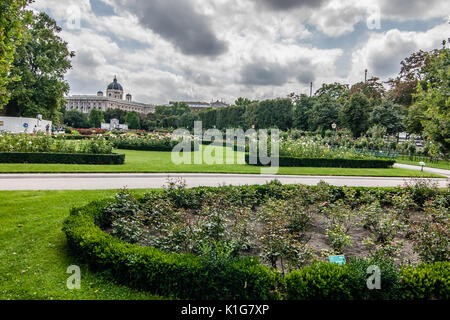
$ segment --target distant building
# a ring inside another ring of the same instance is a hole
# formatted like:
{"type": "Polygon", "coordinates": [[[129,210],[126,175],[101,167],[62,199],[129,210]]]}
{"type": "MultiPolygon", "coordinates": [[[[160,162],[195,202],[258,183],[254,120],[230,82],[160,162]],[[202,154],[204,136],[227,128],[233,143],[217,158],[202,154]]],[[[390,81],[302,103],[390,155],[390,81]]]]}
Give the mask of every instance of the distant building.
{"type": "Polygon", "coordinates": [[[219,108],[228,107],[229,105],[225,103],[218,100],[210,103],[206,102],[202,102],[182,101],[169,101],[169,106],[171,106],[176,103],[184,103],[188,105],[193,111],[198,111],[202,110],[206,108],[219,108]]]}
{"type": "Polygon", "coordinates": [[[154,113],[155,109],[155,105],[141,103],[132,101],[132,97],[131,94],[127,94],[125,100],[123,100],[123,87],[118,82],[116,77],[114,77],[113,82],[108,85],[106,91],[106,96],[104,96],[102,91],[98,91],[96,95],[73,95],[65,98],[67,101],[66,110],[76,110],[88,114],[91,110],[95,109],[103,111],[106,111],[110,109],[118,109],[126,111],[133,111],[145,114],[154,113]]]}

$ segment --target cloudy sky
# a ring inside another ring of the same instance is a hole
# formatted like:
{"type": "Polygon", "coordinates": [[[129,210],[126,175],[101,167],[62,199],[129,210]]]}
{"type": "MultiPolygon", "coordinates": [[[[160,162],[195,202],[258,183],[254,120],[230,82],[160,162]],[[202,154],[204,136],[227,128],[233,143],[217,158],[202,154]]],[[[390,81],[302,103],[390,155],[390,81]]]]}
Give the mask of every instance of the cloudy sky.
{"type": "Polygon", "coordinates": [[[76,53],[72,69],[67,75],[72,94],[94,94],[99,90],[104,90],[115,74],[127,93],[131,93],[135,101],[165,105],[170,100],[197,100],[205,101],[220,100],[231,103],[240,96],[256,99],[284,97],[291,92],[308,93],[311,80],[316,90],[323,83],[335,82],[354,83],[363,80],[366,67],[370,76],[377,76],[384,80],[399,73],[400,61],[418,49],[428,50],[440,47],[443,40],[450,36],[450,7],[447,0],[205,0],[36,0],[31,7],[36,10],[47,12],[63,28],[62,37],[76,53]]]}

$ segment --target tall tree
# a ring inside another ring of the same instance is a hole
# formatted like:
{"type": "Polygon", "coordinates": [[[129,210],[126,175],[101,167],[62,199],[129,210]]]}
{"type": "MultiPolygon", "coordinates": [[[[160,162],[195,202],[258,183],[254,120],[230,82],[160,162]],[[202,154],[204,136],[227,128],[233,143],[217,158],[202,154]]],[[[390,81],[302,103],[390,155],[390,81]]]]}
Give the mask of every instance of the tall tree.
{"type": "Polygon", "coordinates": [[[28,24],[26,29],[23,34],[23,39],[21,45],[17,47],[14,62],[10,72],[13,77],[21,77],[20,81],[11,83],[6,87],[11,94],[11,98],[6,108],[7,114],[18,116],[23,116],[34,117],[38,114],[42,114],[45,119],[51,119],[58,123],[60,114],[59,111],[65,105],[64,96],[69,90],[69,85],[64,79],[64,75],[67,70],[71,68],[71,59],[75,53],[68,50],[67,45],[57,34],[62,30],[47,14],[41,12],[33,15],[33,20],[28,24]]]}
{"type": "Polygon", "coordinates": [[[360,93],[354,93],[349,100],[345,103],[340,112],[339,116],[341,123],[341,125],[349,129],[352,133],[354,137],[358,137],[365,133],[368,129],[369,111],[369,100],[364,94],[360,93]]]}
{"type": "Polygon", "coordinates": [[[245,107],[251,104],[252,102],[251,100],[247,98],[240,97],[235,101],[235,105],[238,106],[243,106],[245,107]]]}
{"type": "Polygon", "coordinates": [[[129,128],[130,129],[140,129],[140,119],[138,113],[137,113],[133,111],[132,112],[128,112],[125,118],[125,121],[129,128]]]}
{"type": "Polygon", "coordinates": [[[7,87],[11,82],[20,80],[19,75],[10,73],[17,46],[20,45],[25,25],[31,20],[31,11],[25,10],[26,5],[33,1],[27,0],[2,0],[0,3],[0,110],[8,103],[10,96],[9,91],[7,87]]]}
{"type": "Polygon", "coordinates": [[[375,106],[370,115],[369,122],[371,126],[377,126],[385,128],[387,134],[394,135],[400,132],[403,132],[406,128],[403,122],[403,118],[401,114],[401,107],[390,100],[383,100],[381,104],[377,106],[375,106]]]}
{"type": "Polygon", "coordinates": [[[127,111],[119,109],[109,109],[104,112],[104,119],[106,123],[109,123],[111,119],[118,119],[121,124],[125,123],[125,119],[127,112],[127,111]]]}
{"type": "Polygon", "coordinates": [[[314,104],[309,117],[310,123],[309,130],[314,131],[318,130],[323,133],[330,128],[330,130],[333,123],[339,124],[339,113],[341,106],[336,100],[325,94],[319,98],[315,100],[314,104]]]}
{"type": "Polygon", "coordinates": [[[296,101],[295,106],[293,113],[293,124],[296,129],[307,131],[310,125],[310,115],[314,104],[317,99],[316,97],[310,97],[306,95],[302,94],[296,101]]]}
{"type": "Polygon", "coordinates": [[[417,93],[415,96],[416,101],[414,105],[419,110],[423,110],[424,118],[421,122],[424,135],[429,137],[439,148],[440,151],[448,158],[450,150],[450,49],[445,47],[446,43],[444,41],[444,47],[438,55],[431,58],[430,64],[423,67],[424,80],[426,84],[419,84],[417,87],[417,93]]]}
{"type": "Polygon", "coordinates": [[[71,111],[66,111],[64,114],[64,124],[65,124],[73,128],[89,128],[89,123],[87,115],[76,110],[69,110],[71,111]]]}
{"type": "Polygon", "coordinates": [[[328,95],[332,98],[337,100],[342,105],[349,96],[349,85],[347,84],[343,84],[336,82],[331,84],[326,84],[324,83],[321,88],[320,88],[315,92],[315,96],[319,97],[319,98],[324,95],[328,95]]]}
{"type": "Polygon", "coordinates": [[[365,82],[360,82],[353,85],[350,89],[349,94],[350,96],[356,93],[360,93],[364,94],[367,98],[371,100],[371,105],[375,105],[380,103],[385,94],[386,90],[382,83],[379,81],[380,79],[376,77],[372,77],[365,82]]]}
{"type": "Polygon", "coordinates": [[[248,127],[255,126],[256,129],[267,129],[275,127],[285,131],[292,126],[292,113],[293,107],[290,99],[276,99],[274,100],[267,100],[257,103],[253,103],[247,107],[245,114],[246,123],[248,127]]]}
{"type": "Polygon", "coordinates": [[[401,62],[401,69],[399,75],[394,79],[390,79],[386,82],[391,86],[387,96],[395,102],[407,107],[411,106],[413,102],[413,96],[416,92],[416,88],[418,83],[423,80],[424,76],[422,70],[422,68],[429,64],[431,57],[436,56],[439,52],[439,50],[433,50],[429,52],[421,50],[420,51],[413,53],[401,62]]]}
{"type": "Polygon", "coordinates": [[[93,109],[90,111],[89,118],[89,123],[91,127],[95,128],[99,128],[101,127],[101,123],[105,121],[104,119],[104,115],[103,111],[95,109],[93,109]]]}

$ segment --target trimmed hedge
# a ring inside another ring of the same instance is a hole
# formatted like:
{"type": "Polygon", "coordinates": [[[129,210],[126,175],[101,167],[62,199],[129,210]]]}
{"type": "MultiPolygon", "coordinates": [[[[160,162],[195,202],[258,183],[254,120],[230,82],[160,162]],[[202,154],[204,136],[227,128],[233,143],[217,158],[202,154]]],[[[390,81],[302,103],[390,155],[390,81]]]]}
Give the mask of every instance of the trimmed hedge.
{"type": "MultiPolygon", "coordinates": [[[[168,152],[172,151],[174,147],[181,142],[175,141],[171,141],[167,143],[165,142],[148,142],[144,139],[134,139],[137,141],[127,141],[122,139],[113,138],[109,139],[113,142],[115,148],[118,149],[134,150],[143,151],[159,151],[168,152]]],[[[198,145],[191,141],[191,151],[199,151],[198,145]]]]}
{"type": "MultiPolygon", "coordinates": [[[[392,167],[396,160],[378,159],[369,160],[361,159],[343,159],[335,158],[337,159],[321,158],[300,158],[280,156],[279,159],[279,167],[328,167],[351,168],[387,168],[392,167]]],[[[246,153],[245,160],[247,164],[259,166],[264,166],[260,163],[260,159],[257,160],[257,164],[250,164],[249,157],[246,153]]]]}
{"type": "Polygon", "coordinates": [[[82,154],[78,153],[74,154],[62,153],[29,153],[7,152],[0,152],[0,163],[43,163],[66,164],[92,164],[115,165],[124,164],[125,160],[125,154],[82,154]]]}
{"type": "MultiPolygon", "coordinates": [[[[340,300],[413,299],[450,299],[450,262],[444,262],[399,268],[383,260],[349,259],[347,264],[342,266],[322,262],[291,272],[284,277],[278,272],[260,264],[257,258],[243,258],[228,260],[223,264],[217,265],[191,254],[169,254],[155,248],[126,243],[101,230],[111,225],[111,218],[105,208],[114,199],[108,199],[91,203],[81,208],[74,208],[64,223],[63,230],[66,235],[69,247],[77,256],[96,270],[108,271],[119,282],[164,296],[186,299],[281,299],[304,300],[317,299],[340,300]],[[366,283],[368,277],[367,270],[369,265],[378,265],[381,270],[381,290],[368,290],[366,283]]],[[[294,191],[295,185],[268,184],[261,186],[223,187],[216,188],[202,187],[166,194],[180,207],[196,206],[206,193],[229,189],[236,203],[258,203],[267,197],[283,198],[288,193],[294,191]]],[[[391,198],[391,194],[398,192],[401,188],[353,188],[357,191],[372,191],[381,198],[391,198]]],[[[332,187],[330,196],[335,200],[343,196],[344,187],[332,187]]],[[[318,187],[307,187],[313,190],[318,187]]]]}

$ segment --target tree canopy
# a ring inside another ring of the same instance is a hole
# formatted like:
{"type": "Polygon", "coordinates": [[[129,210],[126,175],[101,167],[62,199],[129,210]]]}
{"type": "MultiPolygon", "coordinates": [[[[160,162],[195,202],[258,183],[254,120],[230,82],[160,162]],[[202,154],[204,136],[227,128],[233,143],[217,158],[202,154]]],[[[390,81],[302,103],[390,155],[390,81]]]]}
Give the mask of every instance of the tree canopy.
{"type": "Polygon", "coordinates": [[[12,82],[16,82],[20,80],[20,76],[12,73],[10,71],[12,67],[17,47],[21,43],[25,26],[31,20],[31,11],[28,11],[24,8],[33,1],[29,0],[2,0],[0,3],[0,110],[7,104],[10,98],[10,94],[7,86],[12,82]]]}
{"type": "Polygon", "coordinates": [[[61,29],[52,18],[43,12],[33,15],[32,21],[28,23],[24,32],[22,42],[16,49],[14,60],[10,73],[12,77],[20,77],[21,81],[13,81],[6,86],[11,95],[10,101],[6,106],[6,113],[13,116],[34,117],[38,114],[42,114],[45,119],[51,119],[58,123],[62,120],[59,111],[65,104],[64,96],[69,90],[69,85],[64,79],[64,75],[71,67],[71,59],[75,53],[68,50],[67,43],[58,36],[61,29]]]}

